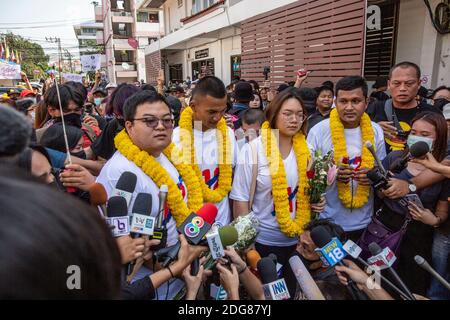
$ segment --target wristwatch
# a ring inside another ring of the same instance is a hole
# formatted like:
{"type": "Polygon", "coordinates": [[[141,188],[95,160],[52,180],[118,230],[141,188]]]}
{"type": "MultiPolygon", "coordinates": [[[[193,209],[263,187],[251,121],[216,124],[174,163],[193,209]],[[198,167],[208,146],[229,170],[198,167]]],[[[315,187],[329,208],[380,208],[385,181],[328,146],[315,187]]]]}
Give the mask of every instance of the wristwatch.
{"type": "Polygon", "coordinates": [[[417,190],[417,189],[416,185],[409,180],[408,181],[409,185],[408,186],[409,190],[411,193],[415,193],[417,190]]]}

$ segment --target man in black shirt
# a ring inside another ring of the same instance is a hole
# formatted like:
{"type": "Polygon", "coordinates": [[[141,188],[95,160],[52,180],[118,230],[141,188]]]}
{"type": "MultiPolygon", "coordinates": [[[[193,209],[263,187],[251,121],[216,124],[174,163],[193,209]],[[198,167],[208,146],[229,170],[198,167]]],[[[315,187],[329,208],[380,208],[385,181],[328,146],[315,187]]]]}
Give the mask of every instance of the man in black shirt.
{"type": "Polygon", "coordinates": [[[332,108],[334,94],[333,89],[327,86],[322,86],[316,89],[317,94],[316,105],[317,110],[308,117],[308,132],[315,125],[323,120],[328,118],[332,108]]]}
{"type": "Polygon", "coordinates": [[[378,123],[382,128],[384,132],[386,143],[386,151],[389,152],[395,150],[404,150],[408,135],[411,129],[410,125],[413,118],[419,113],[425,111],[434,111],[438,112],[440,111],[423,101],[419,103],[416,98],[421,82],[421,73],[420,69],[416,64],[409,62],[402,62],[391,68],[389,76],[388,85],[392,98],[386,101],[377,101],[368,106],[367,112],[373,121],[378,123]],[[386,112],[388,108],[389,104],[391,112],[386,112]]]}

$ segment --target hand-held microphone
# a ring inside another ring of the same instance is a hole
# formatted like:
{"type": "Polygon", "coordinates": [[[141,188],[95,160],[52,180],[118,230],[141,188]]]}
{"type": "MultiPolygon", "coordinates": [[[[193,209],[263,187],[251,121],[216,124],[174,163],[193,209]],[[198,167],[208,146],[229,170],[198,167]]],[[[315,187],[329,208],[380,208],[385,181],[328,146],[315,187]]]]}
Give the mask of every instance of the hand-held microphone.
{"type": "Polygon", "coordinates": [[[379,159],[371,142],[370,141],[366,141],[365,144],[366,148],[370,151],[375,160],[377,164],[377,165],[381,171],[385,175],[387,175],[387,172],[382,164],[381,160],[379,159]]]}
{"type": "Polygon", "coordinates": [[[159,193],[159,205],[158,212],[156,220],[156,224],[154,228],[152,238],[160,240],[160,243],[156,246],[154,248],[155,251],[166,247],[167,243],[167,228],[163,224],[164,217],[165,213],[165,209],[168,191],[168,185],[161,185],[159,193]]]}
{"type": "Polygon", "coordinates": [[[154,253],[154,256],[157,261],[160,262],[162,267],[164,268],[168,266],[171,262],[176,260],[178,255],[178,253],[181,247],[181,242],[177,241],[178,242],[173,245],[165,248],[163,248],[159,250],[154,253]]]}
{"type": "Polygon", "coordinates": [[[263,286],[264,294],[267,300],[286,300],[290,298],[289,292],[286,283],[284,279],[278,279],[276,268],[276,266],[272,259],[273,258],[265,257],[258,261],[257,268],[259,272],[263,286]]]}
{"type": "Polygon", "coordinates": [[[107,215],[106,212],[106,208],[105,204],[106,204],[108,200],[108,196],[106,191],[103,185],[99,183],[94,183],[89,189],[90,201],[91,205],[96,207],[100,207],[100,209],[104,217],[108,216],[107,215]]]}
{"type": "MultiPolygon", "coordinates": [[[[333,239],[327,229],[323,226],[319,225],[311,230],[310,235],[314,243],[318,248],[316,250],[324,264],[325,265],[331,267],[335,266],[337,264],[344,266],[346,265],[342,261],[346,255],[341,242],[335,237],[333,239]]],[[[347,287],[354,300],[367,300],[367,296],[364,295],[358,288],[351,278],[347,278],[348,287],[347,287]]]]}
{"type": "Polygon", "coordinates": [[[118,196],[114,196],[109,199],[107,205],[107,217],[106,221],[108,225],[112,228],[112,233],[114,237],[118,237],[122,236],[129,235],[130,231],[129,230],[129,219],[127,209],[126,199],[122,197],[118,196]]]}
{"type": "Polygon", "coordinates": [[[408,288],[401,279],[396,272],[392,267],[392,266],[396,259],[395,255],[389,247],[388,247],[383,250],[377,243],[373,242],[367,247],[373,256],[368,259],[368,263],[372,265],[376,265],[378,267],[387,269],[394,279],[395,281],[411,300],[416,300],[408,288]]]}
{"type": "Polygon", "coordinates": [[[408,161],[415,158],[421,158],[425,156],[430,150],[428,145],[426,142],[422,141],[418,141],[410,147],[409,152],[404,157],[397,159],[393,161],[389,168],[389,170],[395,173],[399,173],[406,168],[408,161]]]}
{"type": "Polygon", "coordinates": [[[414,258],[416,263],[422,268],[428,272],[437,280],[448,290],[450,291],[450,284],[438,273],[434,270],[424,258],[418,255],[417,254],[414,258]]]}
{"type": "Polygon", "coordinates": [[[215,260],[225,256],[224,248],[233,245],[238,239],[238,233],[235,227],[230,225],[227,225],[207,234],[206,237],[212,257],[215,260]]]}
{"type": "MultiPolygon", "coordinates": [[[[152,208],[152,195],[147,193],[139,193],[136,197],[133,207],[132,211],[131,222],[131,237],[134,239],[141,235],[145,235],[147,239],[148,236],[153,234],[154,222],[154,218],[150,216],[152,208]]],[[[135,259],[128,264],[127,269],[127,276],[131,275],[135,264],[135,259]]]]}
{"type": "Polygon", "coordinates": [[[381,268],[376,269],[369,265],[365,260],[360,257],[362,250],[358,245],[351,240],[347,240],[345,244],[343,246],[344,249],[348,254],[359,262],[366,267],[369,268],[375,272],[377,277],[378,277],[382,280],[390,287],[394,290],[402,297],[406,300],[411,300],[408,296],[390,281],[383,276],[380,272],[381,268]]]}
{"type": "Polygon", "coordinates": [[[190,244],[197,245],[201,242],[204,237],[211,228],[217,215],[218,210],[216,206],[210,203],[206,203],[203,207],[199,209],[197,213],[191,213],[185,220],[178,228],[178,232],[181,234],[184,234],[187,240],[190,244]]]}
{"type": "Polygon", "coordinates": [[[298,282],[303,293],[304,293],[308,300],[325,300],[325,298],[305,266],[301,260],[299,256],[294,256],[289,259],[289,263],[294,274],[298,282]]]}
{"type": "Polygon", "coordinates": [[[112,196],[120,196],[125,198],[128,207],[130,204],[131,199],[136,186],[137,180],[137,176],[133,173],[128,171],[124,171],[121,175],[117,183],[115,188],[112,193],[112,196]]]}
{"type": "Polygon", "coordinates": [[[260,254],[255,250],[253,249],[249,251],[248,251],[246,255],[246,260],[250,270],[253,274],[259,278],[260,278],[260,275],[258,271],[257,270],[257,264],[261,258],[260,254]]]}

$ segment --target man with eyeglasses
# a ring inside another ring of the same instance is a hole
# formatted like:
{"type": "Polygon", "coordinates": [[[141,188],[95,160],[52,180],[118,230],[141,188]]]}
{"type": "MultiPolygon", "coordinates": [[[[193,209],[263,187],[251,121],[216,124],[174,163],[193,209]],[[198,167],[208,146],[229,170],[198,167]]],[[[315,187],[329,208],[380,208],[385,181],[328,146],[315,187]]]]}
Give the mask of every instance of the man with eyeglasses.
{"type": "MultiPolygon", "coordinates": [[[[171,142],[173,127],[173,116],[166,100],[162,95],[146,90],[134,94],[126,100],[123,110],[126,132],[134,145],[146,152],[157,161],[177,185],[184,200],[187,204],[187,188],[180,174],[170,160],[162,153],[171,142]]],[[[139,193],[147,193],[152,195],[152,200],[151,216],[156,217],[158,213],[159,201],[158,202],[159,188],[153,180],[136,164],[118,151],[116,151],[110,160],[108,160],[96,180],[103,185],[109,197],[111,196],[121,175],[126,171],[134,173],[137,177],[137,182],[128,210],[129,215],[131,215],[134,201],[139,193]]],[[[163,219],[163,224],[168,229],[167,246],[174,245],[177,241],[178,235],[174,218],[169,211],[163,219]]],[[[169,290],[166,283],[158,288],[158,296],[163,299],[167,296],[171,300],[184,284],[179,280],[170,283],[169,290]]],[[[137,273],[132,282],[148,276],[153,271],[143,265],[137,273]]]]}
{"type": "Polygon", "coordinates": [[[415,100],[421,85],[421,70],[415,63],[409,62],[401,62],[392,67],[389,74],[388,87],[392,98],[385,101],[376,101],[369,106],[367,112],[373,121],[378,123],[382,127],[385,137],[387,152],[404,149],[411,129],[410,125],[412,120],[419,112],[430,111],[441,112],[429,104],[424,100],[420,101],[415,100]]]}

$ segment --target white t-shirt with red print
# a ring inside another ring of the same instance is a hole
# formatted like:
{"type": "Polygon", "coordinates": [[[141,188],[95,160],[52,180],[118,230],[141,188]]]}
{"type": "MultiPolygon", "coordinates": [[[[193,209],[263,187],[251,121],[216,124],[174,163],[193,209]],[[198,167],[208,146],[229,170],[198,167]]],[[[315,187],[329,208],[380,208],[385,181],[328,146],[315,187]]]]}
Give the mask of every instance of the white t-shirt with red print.
{"type": "MultiPolygon", "coordinates": [[[[253,159],[252,148],[257,148],[257,178],[256,189],[252,206],[252,210],[260,221],[260,231],[256,240],[259,243],[269,246],[288,246],[295,245],[298,241],[298,237],[289,237],[282,233],[276,218],[272,192],[272,178],[270,174],[268,161],[263,146],[261,136],[249,143],[245,144],[240,153],[236,167],[233,187],[229,197],[233,200],[249,202],[252,176],[252,165],[256,159],[253,159]]],[[[294,150],[292,148],[290,153],[283,161],[286,174],[288,188],[286,191],[286,196],[289,201],[291,219],[295,219],[297,192],[305,192],[299,190],[298,181],[297,162],[294,150]]]]}
{"type": "MultiPolygon", "coordinates": [[[[218,188],[219,170],[218,161],[219,163],[219,152],[217,140],[217,130],[211,129],[204,132],[200,130],[194,129],[194,143],[197,161],[205,182],[210,188],[214,190],[218,188]]],[[[228,196],[216,205],[218,209],[218,214],[216,218],[216,225],[223,226],[229,224],[231,220],[231,211],[228,196]]],[[[231,153],[232,167],[235,167],[237,156],[237,146],[234,134],[231,128],[227,128],[228,134],[228,138],[231,144],[231,153]]],[[[172,141],[180,148],[180,128],[176,127],[173,132],[172,141]]]]}

